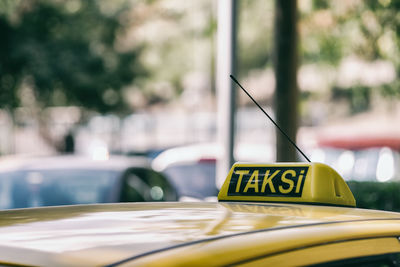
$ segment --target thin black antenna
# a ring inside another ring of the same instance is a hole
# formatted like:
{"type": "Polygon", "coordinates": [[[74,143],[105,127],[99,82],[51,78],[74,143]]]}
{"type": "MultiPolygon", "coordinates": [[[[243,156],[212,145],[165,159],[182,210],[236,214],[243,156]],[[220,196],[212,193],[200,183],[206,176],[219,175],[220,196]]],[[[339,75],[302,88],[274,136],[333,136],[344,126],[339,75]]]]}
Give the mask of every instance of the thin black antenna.
{"type": "Polygon", "coordinates": [[[272,122],[279,130],[288,140],[302,155],[307,161],[311,163],[310,159],[304,154],[301,150],[290,138],[279,126],[267,113],[256,101],[243,87],[232,74],[230,77],[247,95],[258,107],[272,122]]]}

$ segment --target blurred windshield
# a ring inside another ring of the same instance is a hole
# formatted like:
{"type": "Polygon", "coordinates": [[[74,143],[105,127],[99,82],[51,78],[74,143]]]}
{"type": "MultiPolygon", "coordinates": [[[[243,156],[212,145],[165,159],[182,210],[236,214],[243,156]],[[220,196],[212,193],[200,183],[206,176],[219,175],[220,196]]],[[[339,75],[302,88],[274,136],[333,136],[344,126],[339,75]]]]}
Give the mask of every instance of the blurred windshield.
{"type": "Polygon", "coordinates": [[[60,169],[62,170],[46,170],[20,171],[0,173],[0,209],[23,208],[29,207],[63,205],[99,203],[106,202],[110,195],[118,176],[118,171],[80,170],[60,169]]]}
{"type": "Polygon", "coordinates": [[[167,168],[163,171],[170,179],[177,189],[180,196],[186,196],[203,199],[203,198],[211,196],[216,196],[218,192],[215,181],[216,169],[215,161],[201,161],[194,163],[185,163],[173,165],[167,168]]]}

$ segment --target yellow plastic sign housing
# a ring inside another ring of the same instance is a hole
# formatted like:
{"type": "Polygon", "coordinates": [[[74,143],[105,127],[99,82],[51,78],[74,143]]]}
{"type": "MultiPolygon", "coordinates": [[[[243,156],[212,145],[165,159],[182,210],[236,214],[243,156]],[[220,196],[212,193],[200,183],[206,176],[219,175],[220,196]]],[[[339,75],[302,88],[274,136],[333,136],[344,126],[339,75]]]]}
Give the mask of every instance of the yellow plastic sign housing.
{"type": "Polygon", "coordinates": [[[292,163],[260,164],[235,163],[232,167],[218,195],[218,201],[237,201],[303,203],[308,203],[326,205],[355,207],[356,203],[353,195],[349,188],[341,176],[333,168],[321,163],[292,163]]]}

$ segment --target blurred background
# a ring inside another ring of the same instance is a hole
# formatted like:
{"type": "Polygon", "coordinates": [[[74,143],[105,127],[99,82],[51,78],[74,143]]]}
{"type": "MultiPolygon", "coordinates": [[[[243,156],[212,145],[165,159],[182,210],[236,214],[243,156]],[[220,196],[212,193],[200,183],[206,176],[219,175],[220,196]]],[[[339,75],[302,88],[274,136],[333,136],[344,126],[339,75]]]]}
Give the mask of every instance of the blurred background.
{"type": "MultiPolygon", "coordinates": [[[[210,177],[217,175],[216,187],[224,175],[218,173],[216,165],[223,161],[227,163],[220,173],[226,173],[233,160],[266,162],[304,160],[276,130],[255,104],[230,81],[229,74],[234,74],[242,84],[299,146],[312,161],[324,162],[334,167],[349,183],[355,194],[369,195],[358,202],[367,207],[390,209],[400,209],[398,185],[389,183],[400,179],[400,50],[400,3],[392,0],[367,1],[351,0],[343,2],[319,0],[279,1],[247,0],[228,1],[138,0],[95,1],[72,0],[1,0],[0,6],[0,159],[12,159],[13,171],[21,170],[20,158],[66,154],[85,156],[104,160],[115,154],[130,157],[144,156],[149,159],[148,169],[163,173],[176,162],[185,162],[185,170],[170,169],[167,176],[182,175],[197,180],[195,168],[205,164],[210,177]],[[230,100],[221,93],[224,80],[229,82],[230,100]],[[386,182],[383,195],[378,195],[375,183],[386,182]],[[230,62],[227,74],[218,67],[221,61],[230,62]],[[228,47],[221,46],[223,31],[227,31],[228,47]],[[228,108],[228,116],[220,116],[228,108]],[[187,169],[189,160],[193,164],[187,169]],[[222,24],[226,19],[228,27],[222,24]]],[[[196,198],[196,193],[184,194],[179,186],[178,196],[196,198]]],[[[143,199],[160,200],[158,189],[151,185],[155,197],[143,199]]],[[[216,196],[213,188],[199,197],[216,196]]],[[[27,179],[33,184],[41,183],[43,177],[27,179]]]]}

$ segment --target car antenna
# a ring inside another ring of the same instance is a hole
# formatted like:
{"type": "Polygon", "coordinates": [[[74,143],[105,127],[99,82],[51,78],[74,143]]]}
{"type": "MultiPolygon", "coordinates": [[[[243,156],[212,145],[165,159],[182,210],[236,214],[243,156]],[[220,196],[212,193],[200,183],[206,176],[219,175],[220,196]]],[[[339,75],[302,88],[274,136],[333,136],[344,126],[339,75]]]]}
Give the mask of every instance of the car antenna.
{"type": "Polygon", "coordinates": [[[304,154],[301,150],[291,139],[279,126],[267,113],[256,101],[243,87],[232,74],[230,77],[247,95],[257,106],[272,122],[287,139],[302,155],[307,161],[311,163],[310,159],[304,154]]]}

